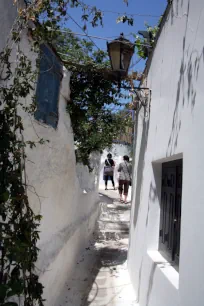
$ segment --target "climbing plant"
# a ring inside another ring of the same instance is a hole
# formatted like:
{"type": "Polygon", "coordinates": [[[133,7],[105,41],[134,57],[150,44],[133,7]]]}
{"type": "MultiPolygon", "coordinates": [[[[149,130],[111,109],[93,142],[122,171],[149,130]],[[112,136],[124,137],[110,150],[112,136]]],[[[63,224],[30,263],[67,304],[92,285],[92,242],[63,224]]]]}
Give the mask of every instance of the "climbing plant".
{"type": "MultiPolygon", "coordinates": [[[[90,22],[93,27],[102,24],[102,12],[95,7],[90,7],[77,0],[26,0],[23,9],[18,0],[13,0],[18,9],[18,14],[5,47],[0,54],[0,306],[13,306],[22,305],[26,306],[43,305],[43,287],[36,272],[36,263],[39,251],[37,244],[39,237],[39,227],[41,215],[35,215],[29,204],[28,195],[28,187],[26,177],[26,146],[33,148],[39,144],[44,144],[45,140],[38,137],[36,141],[24,140],[24,128],[22,113],[25,112],[32,116],[36,107],[35,95],[31,98],[33,102],[29,105],[24,104],[24,99],[34,91],[39,62],[39,45],[43,42],[51,43],[55,42],[58,47],[64,50],[64,46],[59,47],[57,38],[63,22],[67,20],[67,16],[70,8],[79,6],[82,10],[82,19],[86,22],[90,22]],[[33,69],[33,63],[25,53],[21,45],[22,34],[26,32],[32,37],[30,47],[31,51],[36,53],[36,65],[37,69],[33,69]]],[[[92,150],[101,150],[110,144],[112,140],[123,127],[124,122],[118,113],[113,113],[108,106],[120,104],[116,99],[117,91],[111,82],[102,78],[101,68],[108,65],[105,52],[95,52],[92,45],[84,41],[78,43],[82,49],[83,58],[81,60],[85,65],[93,69],[93,75],[87,70],[81,68],[77,70],[72,67],[72,102],[67,106],[71,115],[75,136],[75,140],[78,145],[78,156],[84,163],[88,165],[88,157],[92,150]],[[77,90],[77,85],[81,84],[77,90]]],[[[71,41],[68,47],[71,51],[71,41]]]]}
{"type": "Polygon", "coordinates": [[[39,237],[38,228],[41,215],[35,215],[29,205],[27,193],[25,166],[25,149],[26,145],[32,146],[37,144],[29,141],[27,143],[23,138],[23,122],[19,112],[19,107],[31,113],[32,113],[33,104],[26,108],[20,101],[20,99],[26,97],[33,88],[32,85],[34,80],[31,61],[18,49],[16,67],[12,67],[10,61],[11,49],[6,49],[0,55],[1,69],[2,67],[0,94],[0,103],[1,107],[0,116],[0,214],[0,305],[10,306],[18,305],[18,303],[9,301],[15,296],[22,297],[24,305],[34,305],[35,300],[41,305],[43,305],[41,294],[43,289],[34,270],[36,259],[37,261],[38,250],[36,243],[39,237]]]}
{"type": "Polygon", "coordinates": [[[143,58],[144,59],[148,58],[149,55],[151,51],[154,46],[155,40],[160,27],[159,28],[160,22],[159,20],[159,23],[155,26],[153,27],[145,23],[146,30],[148,33],[148,38],[144,38],[140,36],[137,34],[132,34],[135,39],[136,51],[139,57],[143,58]]]}
{"type": "Polygon", "coordinates": [[[90,166],[89,159],[91,153],[95,151],[102,151],[113,143],[113,140],[117,139],[120,135],[125,133],[126,128],[131,124],[130,117],[124,115],[120,110],[122,106],[120,102],[120,98],[125,98],[124,94],[118,93],[118,87],[111,81],[104,77],[104,69],[109,68],[109,60],[106,52],[99,50],[95,50],[93,43],[84,39],[79,39],[68,33],[58,38],[57,49],[60,54],[66,54],[65,58],[68,62],[67,67],[72,73],[71,78],[71,101],[67,104],[67,109],[70,115],[73,129],[76,148],[76,155],[79,161],[86,165],[90,166]],[[76,66],[72,66],[69,64],[73,56],[80,65],[76,66]]]}

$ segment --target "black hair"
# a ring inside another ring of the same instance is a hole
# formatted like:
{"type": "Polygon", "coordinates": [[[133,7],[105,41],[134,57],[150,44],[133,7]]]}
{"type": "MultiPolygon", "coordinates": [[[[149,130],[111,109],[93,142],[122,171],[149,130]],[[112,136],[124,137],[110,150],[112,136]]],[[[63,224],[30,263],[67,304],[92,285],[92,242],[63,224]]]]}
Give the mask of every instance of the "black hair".
{"type": "Polygon", "coordinates": [[[112,158],[112,154],[109,153],[107,156],[107,158],[111,159],[112,158]]]}
{"type": "Polygon", "coordinates": [[[126,154],[125,156],[123,156],[124,161],[128,161],[129,163],[129,158],[126,154]]]}

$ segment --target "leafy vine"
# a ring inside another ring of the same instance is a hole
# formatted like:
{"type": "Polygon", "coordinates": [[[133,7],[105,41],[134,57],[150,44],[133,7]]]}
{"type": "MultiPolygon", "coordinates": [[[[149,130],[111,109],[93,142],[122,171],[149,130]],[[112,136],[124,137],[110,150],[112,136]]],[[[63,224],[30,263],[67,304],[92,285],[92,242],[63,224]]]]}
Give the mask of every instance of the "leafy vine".
{"type": "Polygon", "coordinates": [[[0,116],[0,199],[0,305],[5,306],[12,306],[19,305],[20,301],[23,301],[24,306],[33,305],[37,301],[39,305],[43,305],[43,301],[42,297],[43,287],[38,280],[38,276],[35,272],[35,264],[39,251],[36,245],[39,235],[38,228],[41,217],[40,215],[35,215],[29,205],[27,191],[25,164],[26,157],[25,150],[27,145],[32,146],[37,144],[30,141],[26,142],[23,137],[23,122],[22,118],[19,114],[20,108],[32,114],[35,108],[33,104],[27,107],[21,102],[33,89],[35,78],[35,72],[33,71],[31,62],[20,49],[20,35],[16,35],[17,30],[20,34],[25,24],[19,19],[12,33],[12,42],[14,40],[17,53],[15,65],[11,65],[12,52],[12,48],[7,46],[0,54],[1,79],[0,96],[0,103],[1,107],[0,116]],[[19,303],[15,300],[19,297],[19,303]]]}
{"type": "Polygon", "coordinates": [[[101,152],[106,148],[111,146],[114,140],[121,136],[120,135],[125,133],[127,126],[132,125],[130,118],[120,111],[123,108],[119,98],[126,98],[124,94],[118,92],[117,86],[110,80],[104,77],[104,70],[110,68],[107,53],[101,50],[94,50],[94,44],[84,39],[82,40],[77,38],[72,34],[68,33],[67,35],[62,35],[58,38],[57,49],[60,54],[66,54],[65,59],[68,60],[67,68],[72,72],[71,83],[71,101],[67,104],[67,109],[70,115],[73,129],[76,148],[76,154],[77,160],[90,167],[90,162],[89,158],[91,153],[95,151],[101,152]],[[73,56],[80,66],[74,67],[69,64],[73,56]]]}
{"type": "Polygon", "coordinates": [[[157,25],[153,27],[145,23],[146,30],[148,34],[148,38],[143,38],[138,35],[134,34],[132,34],[135,39],[135,43],[137,50],[137,52],[138,56],[144,59],[148,58],[150,52],[154,46],[155,41],[158,31],[159,31],[160,19],[158,25],[157,25]]]}

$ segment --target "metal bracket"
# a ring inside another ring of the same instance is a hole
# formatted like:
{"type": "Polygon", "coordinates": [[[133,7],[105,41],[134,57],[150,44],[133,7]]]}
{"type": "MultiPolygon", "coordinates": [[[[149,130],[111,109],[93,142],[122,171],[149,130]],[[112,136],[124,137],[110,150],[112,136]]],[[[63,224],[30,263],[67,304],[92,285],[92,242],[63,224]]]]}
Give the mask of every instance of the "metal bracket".
{"type": "Polygon", "coordinates": [[[141,106],[145,108],[148,106],[148,103],[151,99],[151,90],[149,88],[141,87],[133,87],[123,86],[122,88],[132,91],[136,96],[136,99],[135,99],[138,105],[137,109],[140,109],[141,107],[141,106]]]}
{"type": "MultiPolygon", "coordinates": [[[[148,92],[148,96],[146,96],[146,93],[143,98],[141,94],[140,95],[138,90],[134,90],[134,92],[136,95],[136,97],[138,101],[141,106],[146,107],[148,104],[149,93],[148,92]]],[[[148,89],[144,89],[146,90],[148,89]]],[[[140,92],[142,92],[141,90],[140,92]]],[[[149,88],[148,90],[149,91],[149,88]]]]}

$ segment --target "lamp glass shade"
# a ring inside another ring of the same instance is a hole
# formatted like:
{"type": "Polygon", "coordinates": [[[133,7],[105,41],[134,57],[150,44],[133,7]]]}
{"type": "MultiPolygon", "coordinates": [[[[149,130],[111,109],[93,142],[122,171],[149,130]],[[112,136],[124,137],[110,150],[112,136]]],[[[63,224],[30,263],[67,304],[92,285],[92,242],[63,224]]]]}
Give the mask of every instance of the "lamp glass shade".
{"type": "Polygon", "coordinates": [[[121,68],[121,58],[120,47],[120,43],[116,43],[114,44],[110,44],[109,47],[109,54],[111,62],[112,70],[117,71],[119,71],[121,68]]]}
{"type": "Polygon", "coordinates": [[[111,62],[112,70],[116,72],[119,72],[121,76],[125,76],[127,75],[131,60],[132,57],[134,52],[134,44],[133,44],[128,40],[124,38],[122,34],[121,35],[121,36],[117,39],[109,43],[107,43],[109,57],[111,62]]]}

